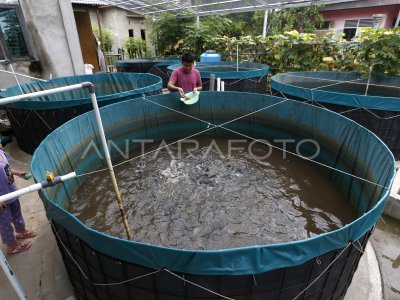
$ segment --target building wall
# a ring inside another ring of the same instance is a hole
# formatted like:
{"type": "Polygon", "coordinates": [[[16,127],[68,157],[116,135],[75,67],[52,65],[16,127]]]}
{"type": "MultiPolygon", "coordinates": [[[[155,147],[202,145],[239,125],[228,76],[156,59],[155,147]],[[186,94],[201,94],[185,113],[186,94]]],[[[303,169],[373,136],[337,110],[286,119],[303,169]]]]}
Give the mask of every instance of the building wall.
{"type": "MultiPolygon", "coordinates": [[[[143,17],[127,17],[130,13],[129,11],[116,7],[108,7],[104,8],[99,8],[99,14],[100,24],[102,28],[109,28],[114,35],[115,42],[112,51],[115,53],[117,53],[118,48],[122,48],[124,43],[129,37],[129,29],[133,30],[135,38],[141,38],[141,29],[144,29],[146,33],[146,41],[149,47],[151,47],[148,37],[149,32],[147,31],[145,23],[143,17]]],[[[90,15],[92,25],[98,26],[97,11],[97,7],[88,7],[90,15]]]]}
{"type": "Polygon", "coordinates": [[[334,10],[320,11],[323,16],[324,20],[328,21],[335,20],[335,29],[340,29],[344,27],[345,20],[356,19],[360,19],[371,18],[375,14],[384,14],[385,16],[381,24],[380,28],[391,28],[394,22],[398,15],[400,9],[400,5],[389,5],[385,6],[380,6],[361,8],[334,10]]]}
{"type": "MultiPolygon", "coordinates": [[[[70,1],[60,0],[26,0],[19,1],[29,33],[32,39],[34,49],[38,61],[27,60],[12,63],[15,72],[44,79],[51,77],[58,77],[76,75],[84,73],[83,62],[74,18],[72,8],[70,1]]],[[[13,76],[6,73],[0,72],[0,88],[6,88],[17,84],[13,76]]],[[[20,83],[26,82],[32,80],[18,76],[20,83]]],[[[0,69],[11,71],[11,66],[4,66],[0,65],[0,69]]]]}

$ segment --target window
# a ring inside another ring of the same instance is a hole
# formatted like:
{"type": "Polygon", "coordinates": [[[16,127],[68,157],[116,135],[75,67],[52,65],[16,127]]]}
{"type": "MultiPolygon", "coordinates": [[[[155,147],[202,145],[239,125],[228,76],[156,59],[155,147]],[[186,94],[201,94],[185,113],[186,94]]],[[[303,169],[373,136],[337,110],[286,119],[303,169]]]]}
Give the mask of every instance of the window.
{"type": "Polygon", "coordinates": [[[133,29],[130,29],[128,30],[130,39],[132,37],[133,39],[134,35],[133,29]]]}
{"type": "Polygon", "coordinates": [[[333,24],[333,21],[324,21],[320,28],[320,29],[324,29],[326,30],[331,28],[333,24]]]}
{"type": "Polygon", "coordinates": [[[349,40],[350,40],[358,34],[359,29],[366,28],[372,28],[373,23],[373,19],[357,19],[353,20],[345,20],[345,23],[343,31],[344,35],[344,39],[349,40]]]}
{"type": "Polygon", "coordinates": [[[145,31],[144,29],[141,29],[141,36],[142,40],[146,40],[146,36],[145,31]]]}
{"type": "Polygon", "coordinates": [[[11,60],[29,58],[34,57],[32,49],[31,43],[21,11],[18,5],[10,5],[0,4],[0,40],[1,44],[0,55],[0,59],[7,59],[11,60]]]}

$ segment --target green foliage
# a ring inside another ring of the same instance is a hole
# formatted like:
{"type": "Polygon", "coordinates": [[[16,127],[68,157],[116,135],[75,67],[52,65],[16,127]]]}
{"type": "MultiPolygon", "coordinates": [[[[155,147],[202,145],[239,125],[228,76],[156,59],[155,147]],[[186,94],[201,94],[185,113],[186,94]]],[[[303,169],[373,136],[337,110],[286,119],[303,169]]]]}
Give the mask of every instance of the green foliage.
{"type": "Polygon", "coordinates": [[[177,18],[176,16],[169,13],[163,13],[159,20],[154,20],[147,18],[146,24],[150,27],[151,31],[149,36],[153,44],[155,45],[156,55],[167,56],[175,55],[180,54],[184,51],[186,33],[187,33],[191,26],[195,25],[195,18],[192,14],[187,14],[181,17],[177,18]]]}
{"type": "Polygon", "coordinates": [[[323,19],[319,11],[323,6],[311,5],[313,6],[301,7],[289,8],[278,10],[270,10],[268,18],[269,25],[267,30],[269,35],[274,35],[282,33],[286,31],[296,30],[298,32],[312,33],[314,29],[319,28],[323,23],[323,19]]]}
{"type": "Polygon", "coordinates": [[[250,61],[266,63],[281,72],[307,70],[330,70],[370,72],[371,67],[374,73],[400,75],[400,29],[366,29],[357,37],[350,41],[342,40],[342,34],[330,33],[321,37],[311,32],[322,24],[322,18],[318,11],[321,7],[312,6],[308,7],[293,8],[271,11],[269,17],[270,25],[268,35],[264,40],[260,37],[263,21],[264,11],[226,15],[220,15],[201,18],[200,26],[197,28],[194,15],[187,15],[182,19],[166,13],[157,21],[150,20],[152,31],[152,39],[156,47],[156,54],[161,56],[180,55],[187,50],[193,52],[197,58],[206,50],[215,50],[221,54],[224,60],[235,61],[238,48],[240,61],[250,61]]]}
{"type": "Polygon", "coordinates": [[[131,58],[139,58],[147,56],[147,46],[145,41],[141,39],[131,37],[124,41],[123,45],[130,59],[131,58]]]}
{"type": "Polygon", "coordinates": [[[218,15],[219,16],[205,17],[201,22],[198,29],[196,24],[191,25],[187,27],[185,33],[185,37],[182,44],[182,51],[189,51],[195,54],[196,57],[198,57],[205,51],[209,49],[218,49],[218,43],[215,37],[225,37],[234,39],[242,35],[242,30],[240,29],[240,25],[236,24],[232,21],[224,16],[218,15]]]}
{"type": "Polygon", "coordinates": [[[358,70],[362,72],[367,72],[371,69],[375,73],[385,73],[393,75],[400,74],[400,27],[391,30],[381,29],[374,29],[368,28],[361,31],[359,36],[349,42],[349,49],[355,58],[353,62],[354,69],[358,70]]]}
{"type": "Polygon", "coordinates": [[[265,55],[263,61],[276,68],[282,71],[319,70],[325,70],[334,69],[337,67],[335,63],[339,49],[339,45],[338,40],[333,38],[332,34],[320,37],[309,33],[300,33],[294,30],[292,31],[277,35],[269,36],[264,40],[265,46],[265,55]]]}
{"type": "Polygon", "coordinates": [[[237,57],[237,52],[239,52],[239,61],[247,61],[258,62],[262,59],[262,55],[265,51],[265,46],[262,41],[261,36],[247,36],[242,36],[238,38],[235,37],[221,36],[214,37],[209,41],[210,49],[214,49],[221,54],[224,59],[228,61],[236,61],[237,57]]]}
{"type": "MultiPolygon", "coordinates": [[[[107,28],[102,28],[101,33],[104,47],[104,51],[109,52],[111,52],[112,51],[112,47],[115,42],[115,40],[111,31],[107,28]]],[[[99,27],[98,27],[94,25],[92,26],[92,30],[97,40],[101,42],[100,33],[99,27]]]]}

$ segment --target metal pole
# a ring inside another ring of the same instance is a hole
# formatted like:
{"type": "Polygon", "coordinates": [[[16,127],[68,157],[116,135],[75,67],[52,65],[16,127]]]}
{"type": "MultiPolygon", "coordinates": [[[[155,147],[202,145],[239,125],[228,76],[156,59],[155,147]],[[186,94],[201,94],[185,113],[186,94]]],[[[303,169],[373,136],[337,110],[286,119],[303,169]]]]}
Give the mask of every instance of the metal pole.
{"type": "Polygon", "coordinates": [[[262,38],[265,38],[267,33],[268,16],[268,14],[269,10],[267,9],[266,8],[264,15],[263,29],[262,38]]]}
{"type": "Polygon", "coordinates": [[[4,255],[0,249],[0,265],[17,294],[20,300],[26,300],[28,299],[21,285],[10,266],[4,255]]]}

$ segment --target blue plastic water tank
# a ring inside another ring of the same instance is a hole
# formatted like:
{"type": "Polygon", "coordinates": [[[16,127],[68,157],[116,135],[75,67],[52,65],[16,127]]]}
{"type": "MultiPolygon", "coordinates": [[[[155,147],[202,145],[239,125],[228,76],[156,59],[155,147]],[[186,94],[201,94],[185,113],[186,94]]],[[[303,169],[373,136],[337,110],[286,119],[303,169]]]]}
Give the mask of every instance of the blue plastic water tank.
{"type": "Polygon", "coordinates": [[[201,54],[200,58],[200,62],[220,62],[221,60],[221,55],[214,50],[207,50],[205,53],[201,54]]]}

